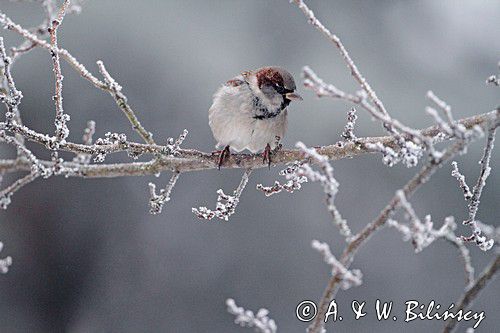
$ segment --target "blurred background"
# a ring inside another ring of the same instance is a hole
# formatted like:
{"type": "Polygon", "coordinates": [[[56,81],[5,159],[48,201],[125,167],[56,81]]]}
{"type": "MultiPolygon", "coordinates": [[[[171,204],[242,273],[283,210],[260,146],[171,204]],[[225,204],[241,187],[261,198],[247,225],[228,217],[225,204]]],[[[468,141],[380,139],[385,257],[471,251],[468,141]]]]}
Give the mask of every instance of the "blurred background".
{"type": "MultiPolygon", "coordinates": [[[[284,193],[268,198],[254,189],[257,183],[270,184],[280,177],[276,168],[254,171],[236,213],[229,222],[197,220],[190,207],[215,206],[217,188],[230,193],[240,181],[241,170],[206,171],[182,175],[161,215],[149,215],[147,182],[153,181],[162,187],[171,176],[105,179],[52,178],[34,182],[17,193],[7,211],[0,212],[0,239],[5,245],[2,256],[11,255],[14,262],[8,274],[0,276],[0,320],[3,332],[244,332],[226,311],[225,300],[230,297],[247,309],[267,308],[281,332],[304,332],[307,325],[295,319],[295,306],[304,299],[319,300],[329,277],[330,269],[310,244],[314,238],[328,243],[337,256],[345,244],[330,220],[319,184],[310,183],[294,194],[284,193]]],[[[210,152],[215,144],[206,118],[212,95],[219,85],[242,71],[266,65],[280,65],[292,72],[299,83],[302,66],[309,65],[326,80],[349,92],[359,89],[335,48],[308,23],[301,12],[287,1],[158,1],[85,1],[81,15],[68,15],[61,26],[59,43],[98,76],[96,60],[103,60],[111,74],[118,80],[144,126],[161,142],[187,128],[190,132],[184,146],[210,152]]],[[[456,119],[493,110],[499,103],[499,89],[484,84],[489,75],[496,74],[500,53],[500,1],[437,1],[312,1],[307,2],[326,26],[337,32],[359,67],[393,116],[416,128],[430,126],[433,120],[424,113],[426,90],[431,90],[452,105],[456,119]]],[[[439,240],[417,255],[395,230],[386,229],[376,234],[359,252],[352,266],[364,272],[363,285],[338,294],[337,301],[346,320],[326,327],[341,332],[406,332],[441,331],[442,321],[403,322],[405,300],[415,299],[427,303],[432,299],[446,307],[460,296],[465,285],[462,263],[454,247],[439,240]],[[373,311],[375,299],[392,300],[399,321],[378,322],[373,311]],[[349,302],[366,299],[368,315],[360,321],[353,320],[349,302]]],[[[376,155],[334,162],[335,175],[341,186],[336,204],[355,232],[370,222],[404,183],[418,170],[399,165],[388,169],[376,155]]],[[[140,141],[109,95],[92,87],[63,61],[65,111],[71,115],[69,140],[79,142],[88,119],[97,121],[96,139],[108,132],[125,132],[131,140],[140,141]]],[[[21,106],[24,123],[41,132],[53,133],[53,78],[50,54],[37,48],[17,61],[12,73],[24,97],[21,106]]],[[[291,106],[285,148],[300,140],[309,145],[330,144],[340,139],[349,105],[332,99],[319,99],[298,84],[305,101],[291,106]]],[[[450,214],[460,223],[468,213],[461,191],[447,164],[410,200],[420,217],[431,214],[437,226],[450,214]]],[[[499,149],[493,154],[493,171],[484,190],[478,217],[484,222],[498,226],[500,189],[499,149]]],[[[499,332],[500,290],[498,280],[492,282],[471,308],[487,315],[477,332],[499,332]]],[[[43,10],[35,3],[18,3],[2,0],[0,10],[27,28],[43,21],[43,10]]],[[[469,153],[456,159],[471,184],[477,176],[484,139],[470,146],[469,153]]],[[[356,136],[382,135],[382,128],[360,109],[356,136]]],[[[493,254],[470,247],[477,273],[481,272],[493,254]]],[[[22,39],[4,29],[7,47],[18,45],[22,39]]],[[[2,158],[15,156],[10,147],[1,146],[2,158]]],[[[125,155],[107,157],[107,162],[130,161],[125,155]]],[[[33,150],[42,158],[48,154],[34,145],[33,150]]],[[[460,225],[458,233],[469,233],[469,229],[460,225]]],[[[473,324],[461,323],[461,332],[473,324]]]]}

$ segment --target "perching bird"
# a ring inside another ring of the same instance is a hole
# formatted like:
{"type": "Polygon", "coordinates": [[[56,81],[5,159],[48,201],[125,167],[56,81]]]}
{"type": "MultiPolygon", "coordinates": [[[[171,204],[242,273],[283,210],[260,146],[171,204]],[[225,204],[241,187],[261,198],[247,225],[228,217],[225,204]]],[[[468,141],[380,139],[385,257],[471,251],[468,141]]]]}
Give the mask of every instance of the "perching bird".
{"type": "Polygon", "coordinates": [[[293,77],[289,72],[282,68],[273,66],[245,72],[228,81],[216,91],[213,97],[213,103],[209,110],[209,123],[218,147],[224,147],[219,156],[219,168],[230,154],[230,148],[238,152],[247,149],[253,153],[263,151],[264,162],[271,163],[271,153],[285,133],[287,126],[287,107],[292,100],[302,100],[301,96],[295,93],[296,87],[293,77]]]}

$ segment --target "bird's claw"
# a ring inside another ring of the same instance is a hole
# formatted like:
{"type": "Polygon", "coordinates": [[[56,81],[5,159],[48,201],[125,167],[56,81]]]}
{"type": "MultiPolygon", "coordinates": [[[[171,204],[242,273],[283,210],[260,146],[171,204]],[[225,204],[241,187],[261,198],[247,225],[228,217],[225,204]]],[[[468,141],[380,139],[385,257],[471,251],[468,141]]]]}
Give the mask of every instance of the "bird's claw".
{"type": "Polygon", "coordinates": [[[230,155],[230,147],[229,145],[224,148],[224,149],[220,151],[218,162],[218,169],[219,171],[224,162],[230,155]]]}
{"type": "Polygon", "coordinates": [[[266,163],[267,160],[268,167],[270,170],[271,162],[272,162],[271,159],[272,152],[271,148],[269,144],[267,144],[263,153],[263,163],[266,163]]]}

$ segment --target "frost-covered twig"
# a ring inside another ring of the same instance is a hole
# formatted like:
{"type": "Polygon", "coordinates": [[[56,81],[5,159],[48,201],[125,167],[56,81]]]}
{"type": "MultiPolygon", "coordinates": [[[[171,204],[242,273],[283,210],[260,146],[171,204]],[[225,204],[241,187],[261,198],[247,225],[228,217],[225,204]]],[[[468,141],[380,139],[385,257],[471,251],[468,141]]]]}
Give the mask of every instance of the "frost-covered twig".
{"type": "Polygon", "coordinates": [[[496,86],[500,86],[500,80],[499,76],[495,75],[491,75],[486,81],[487,84],[491,84],[496,86]]]}
{"type": "Polygon", "coordinates": [[[11,198],[13,194],[24,186],[30,183],[36,179],[39,175],[38,173],[30,173],[25,176],[17,180],[9,186],[1,191],[0,192],[0,209],[7,209],[8,206],[11,202],[11,198]]]}
{"type": "Polygon", "coordinates": [[[394,135],[399,134],[404,134],[407,139],[411,139],[417,143],[429,143],[428,139],[417,130],[411,128],[403,124],[398,120],[391,117],[387,114],[382,112],[375,107],[367,100],[367,96],[365,91],[359,92],[355,95],[347,93],[330,84],[326,84],[312,69],[307,66],[303,68],[304,83],[305,87],[311,89],[319,96],[327,96],[344,100],[361,106],[371,114],[374,118],[379,120],[383,123],[390,133],[394,135]]]}
{"type": "Polygon", "coordinates": [[[342,138],[347,141],[354,142],[357,138],[355,134],[354,133],[354,129],[357,117],[356,113],[356,109],[353,107],[348,111],[347,116],[347,122],[341,135],[342,138]]]}
{"type": "Polygon", "coordinates": [[[169,155],[176,156],[180,155],[182,150],[180,146],[184,141],[186,138],[188,134],[188,130],[184,129],[182,133],[175,140],[171,137],[167,139],[166,144],[166,145],[162,151],[164,153],[169,155]]]}
{"type": "Polygon", "coordinates": [[[411,241],[415,249],[416,253],[420,252],[436,240],[441,238],[446,240],[456,247],[463,261],[466,280],[466,285],[470,286],[474,279],[474,269],[471,263],[471,259],[469,251],[465,246],[462,240],[455,235],[455,231],[457,227],[453,216],[446,217],[442,226],[438,229],[434,229],[432,220],[430,215],[426,215],[424,222],[421,222],[410,203],[407,201],[403,191],[399,190],[396,194],[399,198],[401,207],[405,211],[410,224],[409,226],[398,222],[392,219],[388,219],[387,225],[393,227],[401,233],[404,241],[411,241]]]}
{"type": "Polygon", "coordinates": [[[456,178],[463,192],[465,200],[470,200],[472,196],[472,192],[471,192],[469,187],[466,182],[465,177],[458,169],[458,165],[456,161],[454,161],[450,164],[452,165],[452,170],[451,175],[456,178]]]}
{"type": "Polygon", "coordinates": [[[356,269],[352,270],[348,270],[343,264],[339,262],[331,252],[328,244],[321,242],[317,240],[312,240],[312,247],[323,255],[325,262],[332,267],[332,275],[337,277],[340,281],[340,286],[344,291],[352,287],[362,285],[362,274],[360,270],[356,269]]]}
{"type": "MultiPolygon", "coordinates": [[[[339,261],[348,269],[356,253],[363,244],[392,217],[395,211],[400,206],[400,199],[398,195],[395,195],[388,204],[373,221],[366,226],[357,234],[353,238],[346,246],[339,261]]],[[[421,169],[402,189],[406,199],[412,196],[423,184],[427,183],[436,170],[458,153],[465,147],[467,141],[459,140],[446,149],[440,158],[436,159],[430,159],[421,169]]],[[[337,292],[340,280],[337,276],[333,276],[329,281],[318,306],[318,314],[309,327],[309,333],[318,333],[324,328],[324,319],[330,302],[337,292]]]]}
{"type": "MultiPolygon", "coordinates": [[[[492,75],[487,78],[486,83],[489,84],[497,86],[497,87],[500,86],[500,77],[497,73],[497,75],[492,75]]],[[[500,71],[500,60],[498,63],[498,68],[500,71]]]]}
{"type": "Polygon", "coordinates": [[[382,160],[385,165],[391,167],[402,161],[407,168],[416,166],[418,164],[418,160],[422,157],[424,151],[422,147],[408,140],[401,140],[399,149],[396,150],[391,147],[379,142],[373,143],[368,143],[366,147],[372,150],[372,151],[381,153],[383,157],[382,160]]]}
{"type": "Polygon", "coordinates": [[[464,221],[464,225],[469,225],[472,230],[472,234],[469,236],[462,236],[462,240],[469,242],[475,242],[480,249],[484,251],[491,249],[494,243],[493,239],[488,239],[482,235],[481,229],[477,226],[476,217],[479,206],[481,195],[487,179],[491,171],[490,162],[495,140],[496,130],[499,123],[495,122],[489,129],[486,143],[483,155],[479,163],[481,165],[480,174],[475,185],[473,186],[472,194],[468,200],[468,205],[469,215],[468,219],[464,221]]]}
{"type": "MultiPolygon", "coordinates": [[[[12,258],[9,256],[6,257],[1,259],[0,260],[0,273],[5,274],[8,272],[9,268],[12,264],[12,258]]],[[[2,251],[4,246],[4,245],[1,241],[0,243],[0,251],[2,251]]]]}
{"type": "Polygon", "coordinates": [[[459,123],[455,122],[451,111],[451,107],[444,101],[435,95],[432,91],[427,91],[427,98],[431,100],[445,115],[446,121],[441,118],[436,110],[431,107],[426,107],[426,112],[433,117],[438,125],[442,130],[446,134],[450,137],[465,138],[466,134],[471,134],[459,123]]]}
{"type": "Polygon", "coordinates": [[[218,197],[215,210],[211,210],[206,207],[192,208],[192,211],[199,219],[210,220],[216,217],[222,220],[228,221],[229,217],[233,215],[238,204],[242,193],[248,182],[252,169],[246,169],[238,186],[235,191],[234,189],[233,195],[228,195],[224,193],[222,189],[217,190],[218,197]]]}
{"type": "Polygon", "coordinates": [[[340,52],[353,76],[370,98],[380,112],[385,115],[389,115],[383,104],[374,91],[363,76],[354,62],[338,36],[327,29],[315,16],[312,10],[310,10],[303,0],[293,0],[302,11],[310,23],[323,34],[332,42],[333,42],[340,52]]]}
{"type": "MultiPolygon", "coordinates": [[[[96,125],[94,121],[88,121],[87,123],[87,127],[85,128],[82,140],[84,145],[92,145],[93,140],[93,136],[95,133],[95,127],[96,125]]],[[[92,154],[84,153],[78,153],[74,159],[73,158],[73,162],[83,164],[89,164],[91,159],[92,154]]]]}
{"type": "MultiPolygon", "coordinates": [[[[76,166],[69,162],[65,162],[67,167],[78,168],[79,172],[71,176],[90,177],[94,178],[105,177],[136,176],[151,175],[167,171],[177,170],[182,172],[208,170],[217,168],[218,156],[211,153],[207,153],[193,149],[178,149],[176,156],[164,157],[160,163],[147,162],[121,163],[98,165],[76,166]]],[[[341,147],[336,144],[327,145],[315,148],[317,152],[332,161],[358,156],[375,152],[366,146],[379,142],[398,151],[397,139],[393,136],[359,137],[356,143],[346,143],[341,147]]],[[[145,154],[159,155],[170,151],[169,146],[155,145],[133,142],[129,142],[126,149],[117,145],[87,145],[70,142],[59,145],[59,150],[77,153],[97,154],[103,151],[107,154],[125,152],[131,152],[138,155],[145,154]]],[[[255,158],[254,154],[239,153],[233,154],[225,161],[224,168],[256,169],[268,167],[267,163],[263,163],[261,158],[255,158]]],[[[489,112],[458,120],[465,128],[470,129],[479,126],[486,128],[490,122],[500,118],[500,112],[495,110],[489,112]]],[[[50,146],[54,139],[50,136],[35,131],[24,126],[9,126],[9,131],[23,135],[26,139],[44,146],[50,146]]],[[[273,155],[273,165],[292,163],[305,157],[300,149],[282,149],[273,155]]],[[[0,160],[0,172],[11,172],[15,168],[26,171],[27,164],[14,160],[0,160]]],[[[421,130],[422,134],[432,139],[441,133],[437,126],[431,126],[421,130]]],[[[50,160],[44,162],[50,164],[50,160]]]]}
{"type": "Polygon", "coordinates": [[[328,158],[320,154],[313,148],[306,147],[302,142],[298,142],[295,146],[304,152],[306,159],[313,161],[319,166],[321,171],[315,171],[308,163],[304,163],[297,171],[297,175],[306,177],[313,182],[318,182],[322,185],[324,193],[326,194],[326,202],[327,208],[331,215],[334,223],[339,229],[342,236],[349,242],[352,237],[352,233],[345,219],[343,218],[335,205],[335,198],[338,191],[339,184],[333,175],[333,168],[328,161],[328,158]]]}
{"type": "MultiPolygon", "coordinates": [[[[44,40],[39,38],[38,36],[12,21],[9,17],[7,17],[4,13],[0,12],[0,24],[6,29],[16,32],[24,38],[30,41],[35,45],[51,51],[51,44],[44,40]]],[[[58,47],[55,51],[67,61],[81,76],[89,81],[96,87],[103,90],[109,90],[106,84],[98,79],[91,73],[86,69],[86,67],[76,60],[76,58],[69,53],[66,49],[58,47]]]]}
{"type": "Polygon", "coordinates": [[[52,20],[52,24],[49,30],[50,36],[50,50],[53,63],[53,69],[55,77],[55,90],[54,99],[56,110],[56,114],[54,123],[56,128],[56,135],[57,143],[64,142],[69,134],[67,123],[70,119],[69,115],[64,113],[63,104],[63,97],[62,93],[63,85],[63,77],[61,69],[60,59],[58,49],[57,31],[59,26],[61,25],[67,9],[70,3],[70,0],[65,0],[62,5],[58,13],[56,18],[52,20]]]}
{"type": "Polygon", "coordinates": [[[427,93],[427,98],[428,98],[434,103],[445,113],[447,120],[450,125],[454,123],[454,120],[451,112],[451,108],[446,102],[442,100],[434,94],[434,92],[429,90],[427,93]]]}
{"type": "Polygon", "coordinates": [[[266,187],[261,184],[257,184],[256,188],[261,191],[267,196],[270,196],[281,192],[284,190],[290,193],[292,193],[297,190],[301,189],[302,185],[300,184],[307,182],[307,177],[298,175],[297,172],[303,163],[296,161],[284,169],[279,172],[280,175],[286,177],[287,182],[282,184],[276,180],[273,186],[266,187]]]}
{"type": "MultiPolygon", "coordinates": [[[[459,237],[458,238],[454,232],[450,232],[444,236],[446,240],[454,246],[455,246],[459,253],[462,259],[463,263],[466,283],[465,290],[471,287],[474,280],[475,269],[473,267],[469,249],[465,245],[463,241],[459,237]]],[[[456,229],[456,222],[454,227],[456,229]]]]}
{"type": "Polygon", "coordinates": [[[170,195],[180,175],[180,172],[174,172],[165,188],[160,190],[159,194],[156,193],[156,184],[149,182],[150,196],[150,214],[157,214],[161,213],[163,206],[166,202],[170,201],[170,195]]]}
{"type": "MultiPolygon", "coordinates": [[[[12,59],[7,56],[4,43],[3,37],[0,37],[0,56],[3,67],[3,77],[1,83],[5,82],[5,87],[1,87],[5,90],[5,95],[0,98],[0,100],[7,106],[7,111],[5,119],[7,124],[11,124],[15,122],[22,125],[19,109],[19,105],[23,96],[21,92],[17,89],[13,78],[11,72],[12,59]]],[[[22,144],[24,144],[24,136],[16,134],[17,140],[22,144]]]]}
{"type": "MultiPolygon", "coordinates": [[[[466,291],[462,296],[456,303],[458,305],[453,308],[457,311],[461,309],[465,310],[471,305],[482,289],[484,289],[486,286],[500,269],[500,254],[496,254],[494,258],[483,272],[466,291]]],[[[449,333],[453,331],[457,323],[456,317],[454,318],[450,318],[446,323],[442,333],[449,333]]]]}
{"type": "Polygon", "coordinates": [[[255,332],[264,333],[277,333],[277,326],[274,320],[268,317],[269,311],[263,308],[259,309],[255,315],[251,310],[246,310],[242,307],[238,307],[233,299],[227,299],[226,302],[228,312],[236,317],[234,321],[237,324],[243,327],[255,328],[255,332]]]}
{"type": "MultiPolygon", "coordinates": [[[[378,119],[384,124],[384,128],[394,137],[394,145],[388,146],[381,142],[367,143],[366,148],[370,150],[383,153],[384,157],[384,162],[390,166],[402,161],[409,167],[415,165],[418,160],[422,155],[422,151],[426,148],[432,156],[436,155],[433,146],[433,140],[421,131],[412,128],[401,123],[400,121],[380,112],[368,101],[366,92],[361,91],[354,95],[346,93],[331,84],[327,84],[313,72],[308,66],[303,67],[304,85],[315,92],[319,96],[327,96],[344,100],[359,105],[369,112],[374,119],[378,119]]],[[[359,141],[355,142],[361,146],[359,141]]],[[[440,132],[442,130],[438,127],[440,132]]]]}
{"type": "MultiPolygon", "coordinates": [[[[57,163],[53,163],[52,167],[47,167],[37,159],[37,157],[21,142],[17,140],[17,138],[6,135],[5,131],[0,129],[0,142],[4,142],[12,145],[16,147],[19,157],[27,161],[29,165],[29,174],[17,180],[11,185],[0,191],[0,209],[6,209],[11,202],[12,195],[26,185],[30,183],[40,176],[47,178],[54,174],[62,171],[62,167],[57,163]]],[[[53,162],[56,162],[54,158],[53,162]]]]}
{"type": "Polygon", "coordinates": [[[144,128],[138,119],[133,110],[128,103],[126,96],[121,92],[122,88],[113,78],[106,69],[103,62],[99,60],[97,63],[99,70],[103,76],[104,80],[108,87],[111,95],[115,99],[116,103],[124,113],[131,124],[133,129],[137,132],[146,143],[151,144],[155,144],[152,133],[151,133],[144,128]]]}
{"type": "Polygon", "coordinates": [[[442,238],[452,233],[456,226],[453,217],[446,218],[441,228],[437,230],[433,228],[433,223],[430,215],[426,215],[424,222],[421,222],[410,203],[407,200],[402,190],[397,191],[397,196],[399,197],[400,205],[407,215],[410,225],[406,230],[406,225],[402,225],[390,219],[387,225],[396,227],[403,235],[404,240],[411,240],[416,253],[420,252],[438,238],[442,238]]]}
{"type": "Polygon", "coordinates": [[[476,223],[482,232],[485,237],[486,235],[486,237],[494,240],[497,247],[500,243],[500,225],[495,227],[496,226],[489,225],[481,222],[477,220],[476,223]]]}

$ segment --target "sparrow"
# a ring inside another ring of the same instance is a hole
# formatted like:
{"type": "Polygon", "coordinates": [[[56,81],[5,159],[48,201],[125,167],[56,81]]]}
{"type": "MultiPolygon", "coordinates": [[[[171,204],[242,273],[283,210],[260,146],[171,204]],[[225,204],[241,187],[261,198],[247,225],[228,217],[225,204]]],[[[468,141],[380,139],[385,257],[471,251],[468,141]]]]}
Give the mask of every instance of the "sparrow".
{"type": "Polygon", "coordinates": [[[296,87],[293,77],[288,71],[280,67],[270,66],[244,72],[223,84],[213,95],[213,103],[208,112],[209,116],[209,122],[213,135],[217,142],[217,148],[225,147],[219,152],[218,169],[223,164],[224,160],[230,156],[230,149],[240,152],[246,149],[253,153],[263,151],[263,163],[267,161],[269,168],[271,163],[271,154],[280,147],[279,140],[283,138],[287,128],[287,108],[291,101],[302,100],[301,96],[295,93],[296,87]]]}

